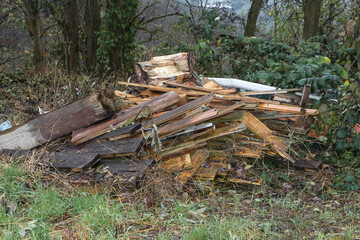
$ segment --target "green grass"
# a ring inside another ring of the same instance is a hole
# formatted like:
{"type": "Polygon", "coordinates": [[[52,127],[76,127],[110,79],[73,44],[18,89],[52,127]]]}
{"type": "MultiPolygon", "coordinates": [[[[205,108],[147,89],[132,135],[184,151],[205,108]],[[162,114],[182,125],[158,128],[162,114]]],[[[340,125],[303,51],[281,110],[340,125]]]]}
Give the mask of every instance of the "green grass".
{"type": "Polygon", "coordinates": [[[116,198],[116,192],[102,186],[67,188],[59,182],[43,178],[39,170],[31,170],[24,164],[4,160],[0,161],[0,193],[1,197],[0,216],[0,239],[60,239],[68,237],[76,237],[80,239],[173,239],[177,237],[182,239],[355,239],[360,237],[360,205],[358,192],[339,192],[328,189],[326,201],[316,197],[314,193],[318,193],[317,184],[312,187],[306,187],[298,188],[295,180],[291,182],[295,187],[290,191],[285,191],[280,188],[273,188],[266,184],[259,188],[243,188],[218,186],[213,188],[213,193],[198,192],[193,196],[189,193],[177,196],[157,196],[156,206],[148,209],[145,205],[143,200],[147,190],[133,192],[130,197],[116,198]]]}

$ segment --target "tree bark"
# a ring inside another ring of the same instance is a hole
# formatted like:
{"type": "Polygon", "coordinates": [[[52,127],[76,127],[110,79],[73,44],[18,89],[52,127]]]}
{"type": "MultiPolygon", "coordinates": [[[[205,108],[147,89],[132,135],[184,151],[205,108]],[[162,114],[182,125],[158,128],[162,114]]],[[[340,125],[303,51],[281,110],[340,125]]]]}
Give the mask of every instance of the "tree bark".
{"type": "Polygon", "coordinates": [[[44,52],[42,40],[41,22],[40,17],[38,2],[38,0],[23,0],[26,11],[26,21],[29,33],[33,41],[33,50],[35,67],[38,69],[42,65],[43,61],[44,52]]]}
{"type": "Polygon", "coordinates": [[[250,37],[255,35],[256,25],[257,19],[260,12],[261,8],[263,4],[263,0],[252,0],[252,3],[248,14],[247,21],[245,29],[245,34],[243,35],[250,37]]]}
{"type": "Polygon", "coordinates": [[[64,30],[64,34],[66,41],[66,47],[65,51],[66,61],[66,68],[71,72],[77,72],[79,68],[79,59],[78,26],[78,10],[76,0],[68,0],[64,6],[64,17],[65,23],[64,30]]]}
{"type": "Polygon", "coordinates": [[[319,21],[321,12],[322,0],[303,0],[302,6],[304,15],[303,37],[306,40],[312,37],[319,35],[319,21]]]}
{"type": "Polygon", "coordinates": [[[98,94],[93,94],[65,106],[33,119],[18,127],[14,127],[0,133],[0,149],[21,149],[26,150],[40,145],[52,140],[70,133],[75,130],[92,124],[113,115],[115,108],[113,100],[114,96],[114,91],[109,90],[105,90],[98,94]]]}
{"type": "Polygon", "coordinates": [[[97,38],[96,32],[100,30],[100,25],[101,21],[100,16],[100,8],[98,2],[98,0],[86,0],[85,13],[85,21],[86,43],[86,52],[85,59],[88,70],[94,70],[96,65],[96,53],[98,45],[97,42],[98,36],[97,38]]]}

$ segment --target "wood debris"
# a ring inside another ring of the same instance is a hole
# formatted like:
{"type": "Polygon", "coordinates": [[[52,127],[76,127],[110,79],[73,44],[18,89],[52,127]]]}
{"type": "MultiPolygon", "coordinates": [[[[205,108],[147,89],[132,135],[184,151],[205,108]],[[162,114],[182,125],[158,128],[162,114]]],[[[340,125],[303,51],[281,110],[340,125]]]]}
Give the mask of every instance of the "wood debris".
{"type": "MultiPolygon", "coordinates": [[[[294,91],[301,91],[301,89],[278,89],[267,86],[256,91],[244,91],[229,84],[230,88],[222,87],[219,83],[227,80],[216,81],[204,78],[200,79],[195,71],[195,59],[191,54],[181,53],[167,56],[154,57],[150,61],[137,63],[133,74],[129,82],[118,82],[127,87],[127,91],[111,91],[106,95],[94,94],[32,120],[21,126],[12,128],[0,133],[0,149],[6,155],[22,149],[30,149],[67,134],[72,133],[71,145],[58,148],[48,154],[46,165],[60,170],[83,171],[94,166],[103,165],[113,174],[118,174],[127,179],[141,178],[149,166],[155,163],[165,172],[178,174],[174,179],[184,186],[192,179],[203,181],[217,181],[237,184],[260,185],[262,180],[248,175],[247,170],[256,159],[267,157],[286,161],[291,167],[316,169],[321,167],[320,161],[310,161],[314,156],[310,154],[308,160],[302,159],[290,143],[288,133],[306,135],[306,130],[301,122],[306,120],[307,116],[317,114],[317,110],[305,108],[311,88],[305,85],[301,99],[296,98],[298,106],[290,104],[286,97],[294,91]],[[122,110],[115,112],[113,97],[120,98],[123,104],[122,110]],[[262,96],[274,96],[266,99],[262,96]]],[[[254,83],[256,90],[263,85],[254,83]]]]}

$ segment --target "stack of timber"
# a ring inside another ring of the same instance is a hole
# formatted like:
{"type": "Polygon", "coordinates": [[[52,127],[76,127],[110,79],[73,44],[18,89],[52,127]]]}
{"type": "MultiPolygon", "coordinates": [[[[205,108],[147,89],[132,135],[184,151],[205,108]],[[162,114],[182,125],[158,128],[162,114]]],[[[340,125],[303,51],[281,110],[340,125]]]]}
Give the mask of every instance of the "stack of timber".
{"type": "Polygon", "coordinates": [[[54,168],[80,172],[100,164],[108,167],[112,173],[121,175],[129,179],[134,177],[141,178],[148,167],[153,165],[165,173],[176,173],[175,180],[184,185],[193,180],[228,182],[242,184],[261,185],[261,179],[249,176],[246,166],[251,166],[256,159],[267,157],[284,163],[288,166],[305,169],[317,169],[321,167],[321,162],[313,160],[315,156],[305,151],[298,145],[294,145],[289,137],[295,134],[306,136],[307,131],[304,127],[307,117],[317,115],[317,110],[305,107],[309,97],[309,86],[303,89],[277,89],[267,86],[261,89],[261,84],[250,83],[250,87],[239,89],[236,80],[232,81],[228,88],[221,86],[225,79],[199,78],[195,71],[195,59],[189,52],[166,56],[154,57],[150,61],[137,63],[133,74],[128,82],[118,82],[127,87],[127,91],[115,91],[107,90],[107,94],[95,94],[32,120],[23,125],[0,133],[0,149],[3,153],[10,154],[42,146],[59,137],[72,133],[71,144],[53,150],[47,156],[46,166],[54,168]],[[279,94],[291,94],[291,92],[303,92],[300,105],[293,105],[276,100],[279,94]],[[113,98],[120,98],[122,102],[122,111],[116,111],[113,98]]]}

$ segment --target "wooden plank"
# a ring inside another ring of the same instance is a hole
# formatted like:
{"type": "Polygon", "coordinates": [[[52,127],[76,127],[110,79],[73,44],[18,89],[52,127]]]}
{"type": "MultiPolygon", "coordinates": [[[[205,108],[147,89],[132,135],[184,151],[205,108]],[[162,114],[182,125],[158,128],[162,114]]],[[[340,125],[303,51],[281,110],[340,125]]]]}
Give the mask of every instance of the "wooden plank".
{"type": "Polygon", "coordinates": [[[317,170],[315,169],[320,169],[322,165],[322,162],[320,161],[316,161],[300,160],[296,160],[295,163],[290,163],[290,166],[293,167],[303,169],[312,169],[317,170]]]}
{"type": "Polygon", "coordinates": [[[284,89],[276,90],[260,91],[254,91],[244,92],[240,92],[239,95],[244,96],[258,95],[275,94],[284,93],[300,91],[303,89],[298,88],[294,88],[292,89],[284,89]]]}
{"type": "Polygon", "coordinates": [[[134,155],[138,153],[141,149],[143,141],[143,138],[141,137],[142,138],[123,139],[112,141],[98,142],[94,142],[90,143],[83,147],[80,151],[82,153],[97,153],[99,154],[101,158],[108,158],[121,156],[134,155]]]}
{"type": "Polygon", "coordinates": [[[253,158],[257,159],[261,157],[262,156],[262,152],[261,150],[249,149],[243,148],[245,149],[238,150],[232,153],[231,154],[231,155],[236,156],[238,156],[246,158],[253,158]]]}
{"type": "Polygon", "coordinates": [[[119,139],[128,137],[134,135],[138,129],[139,130],[141,128],[141,124],[133,124],[128,126],[120,128],[98,137],[92,140],[95,141],[111,141],[119,139]]]}
{"type": "Polygon", "coordinates": [[[165,85],[174,87],[188,89],[198,91],[206,92],[210,93],[227,94],[232,94],[236,93],[236,89],[219,89],[217,90],[200,87],[195,86],[191,86],[183,84],[172,82],[164,82],[165,85]]]}
{"type": "Polygon", "coordinates": [[[206,160],[208,158],[209,154],[210,153],[206,150],[198,150],[192,157],[192,168],[188,170],[183,171],[182,173],[175,178],[175,180],[179,182],[183,185],[185,185],[187,182],[195,173],[206,160]]]}
{"type": "Polygon", "coordinates": [[[262,181],[262,179],[259,180],[255,182],[256,181],[252,181],[236,178],[231,178],[227,180],[230,182],[242,184],[246,184],[260,186],[262,181]]]}
{"type": "Polygon", "coordinates": [[[146,128],[150,126],[155,122],[156,125],[158,125],[165,122],[175,118],[183,114],[188,111],[192,110],[200,106],[207,104],[213,100],[213,94],[209,94],[204,96],[193,101],[187,103],[183,105],[168,112],[157,117],[153,120],[146,121],[143,125],[143,127],[146,128]]]}
{"type": "Polygon", "coordinates": [[[217,110],[213,109],[211,110],[196,114],[190,117],[186,118],[180,120],[166,125],[158,128],[158,132],[161,137],[161,135],[163,136],[170,133],[172,134],[187,128],[191,126],[195,125],[208,120],[217,116],[217,110]]]}
{"type": "Polygon", "coordinates": [[[30,149],[62,136],[66,135],[77,129],[87,126],[113,115],[115,108],[113,104],[114,92],[110,90],[105,90],[98,94],[93,94],[50,112],[35,118],[20,126],[12,128],[0,133],[0,149],[30,149]]]}
{"type": "Polygon", "coordinates": [[[92,166],[100,159],[99,154],[95,153],[64,153],[54,152],[49,155],[49,158],[47,163],[45,164],[49,167],[53,167],[59,169],[64,169],[73,171],[78,172],[84,171],[86,169],[92,166]]]}
{"type": "MultiPolygon", "coordinates": [[[[189,96],[196,96],[198,97],[201,96],[209,94],[206,92],[191,90],[186,90],[175,88],[162,87],[158,86],[142,84],[123,82],[118,82],[118,84],[138,87],[147,88],[156,91],[162,92],[166,92],[173,91],[179,94],[185,94],[189,96]]],[[[249,102],[257,102],[273,104],[279,104],[278,102],[274,101],[267,100],[250,97],[246,97],[238,95],[232,94],[228,94],[224,95],[215,93],[215,99],[224,100],[233,100],[249,102]]]]}
{"type": "Polygon", "coordinates": [[[299,107],[304,107],[307,103],[308,102],[311,91],[311,84],[307,84],[303,87],[301,99],[299,105],[301,106],[299,107]]]}
{"type": "Polygon", "coordinates": [[[160,163],[159,167],[168,171],[182,171],[191,168],[192,166],[191,158],[189,153],[178,156],[175,156],[168,159],[164,161],[164,160],[160,163]]]}
{"type": "Polygon", "coordinates": [[[209,181],[213,181],[215,179],[218,169],[218,168],[211,167],[209,168],[201,167],[195,172],[195,176],[194,174],[193,179],[204,181],[209,180],[209,181]]]}
{"type": "Polygon", "coordinates": [[[87,128],[81,129],[74,131],[72,139],[72,144],[77,145],[94,138],[106,133],[107,132],[112,129],[122,127],[123,124],[135,117],[144,109],[150,109],[154,113],[163,109],[175,103],[179,100],[179,95],[174,92],[168,92],[150,100],[120,112],[116,116],[116,118],[111,119],[101,123],[93,125],[87,128]]]}
{"type": "Polygon", "coordinates": [[[258,109],[266,110],[270,110],[282,112],[293,113],[303,115],[317,115],[318,113],[319,112],[315,109],[305,109],[297,106],[287,105],[281,105],[266,103],[259,103],[258,109]]]}
{"type": "Polygon", "coordinates": [[[295,161],[287,152],[288,149],[285,144],[280,141],[266,125],[265,125],[252,114],[248,111],[246,111],[244,116],[242,120],[246,125],[247,128],[259,137],[265,140],[273,150],[277,152],[280,156],[294,163],[295,161]]]}

